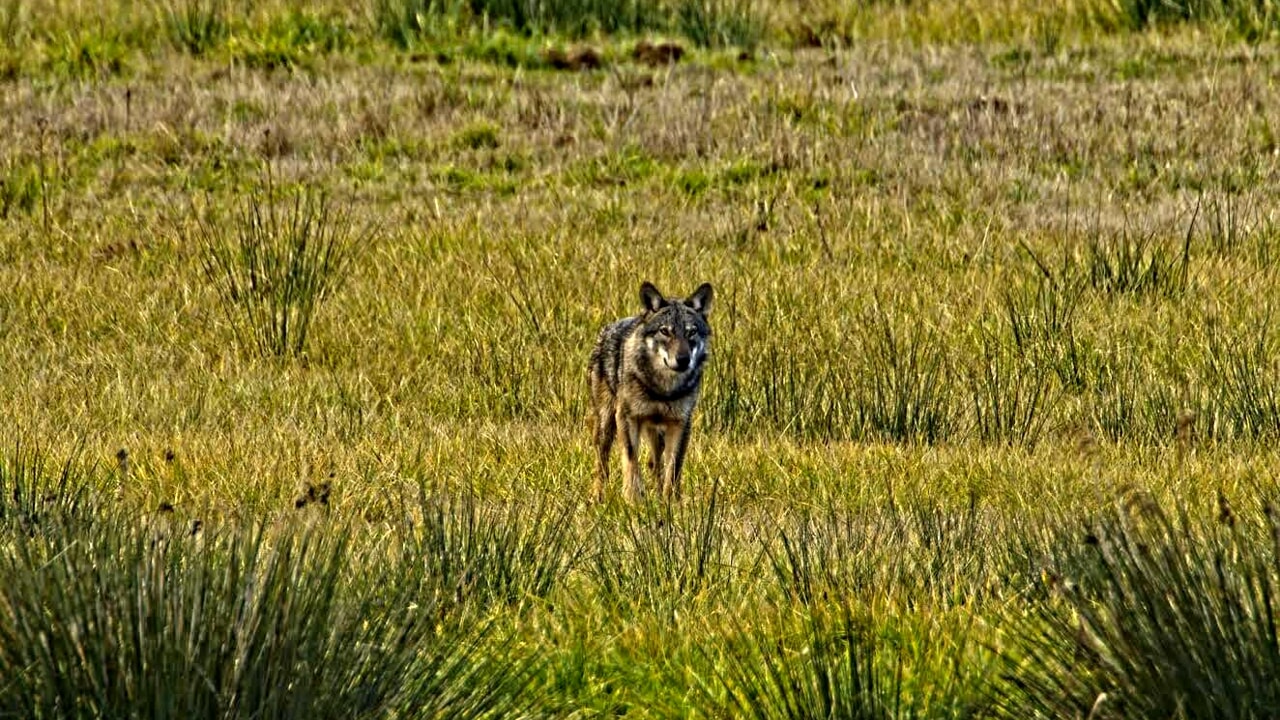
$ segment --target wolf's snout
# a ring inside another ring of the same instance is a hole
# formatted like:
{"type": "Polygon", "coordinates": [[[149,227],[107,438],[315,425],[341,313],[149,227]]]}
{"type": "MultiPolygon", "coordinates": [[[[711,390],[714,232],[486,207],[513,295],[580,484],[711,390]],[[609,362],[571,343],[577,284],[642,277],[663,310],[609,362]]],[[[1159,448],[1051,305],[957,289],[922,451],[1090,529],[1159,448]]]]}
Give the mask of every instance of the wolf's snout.
{"type": "Polygon", "coordinates": [[[688,370],[691,363],[691,354],[685,353],[676,355],[673,369],[682,372],[688,370]]]}

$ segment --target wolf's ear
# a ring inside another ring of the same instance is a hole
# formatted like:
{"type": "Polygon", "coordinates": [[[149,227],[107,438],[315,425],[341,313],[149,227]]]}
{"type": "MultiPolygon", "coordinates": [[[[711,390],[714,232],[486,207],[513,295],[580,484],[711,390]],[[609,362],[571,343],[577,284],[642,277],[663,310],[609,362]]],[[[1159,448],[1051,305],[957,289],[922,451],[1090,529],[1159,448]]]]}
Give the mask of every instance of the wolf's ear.
{"type": "Polygon", "coordinates": [[[691,308],[705,316],[710,312],[713,299],[713,289],[710,283],[703,283],[685,302],[691,308]]]}
{"type": "Polygon", "coordinates": [[[645,281],[642,285],[640,291],[640,296],[642,304],[647,312],[655,312],[668,304],[668,302],[657,288],[650,282],[645,281]]]}

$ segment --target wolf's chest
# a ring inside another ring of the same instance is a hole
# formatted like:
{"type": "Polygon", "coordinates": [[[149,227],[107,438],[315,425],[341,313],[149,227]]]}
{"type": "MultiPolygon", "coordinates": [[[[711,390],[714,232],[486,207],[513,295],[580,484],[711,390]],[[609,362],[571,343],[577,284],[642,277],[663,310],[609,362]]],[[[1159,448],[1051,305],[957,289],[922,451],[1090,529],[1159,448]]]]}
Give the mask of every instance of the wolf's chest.
{"type": "Polygon", "coordinates": [[[696,386],[678,399],[666,399],[655,397],[651,390],[637,386],[631,386],[618,399],[627,404],[631,415],[655,424],[665,424],[682,422],[689,417],[697,401],[698,390],[696,386]]]}

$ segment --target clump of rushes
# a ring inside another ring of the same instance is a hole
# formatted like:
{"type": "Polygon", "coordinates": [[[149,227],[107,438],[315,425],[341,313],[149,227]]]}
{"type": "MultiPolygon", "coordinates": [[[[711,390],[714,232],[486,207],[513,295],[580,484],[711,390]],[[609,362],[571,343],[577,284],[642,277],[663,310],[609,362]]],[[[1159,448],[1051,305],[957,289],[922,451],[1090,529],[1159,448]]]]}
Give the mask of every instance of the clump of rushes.
{"type": "Polygon", "coordinates": [[[56,467],[50,467],[45,455],[38,450],[19,444],[0,458],[0,537],[5,532],[20,531],[30,534],[54,522],[87,517],[91,512],[90,486],[77,464],[71,459],[56,467]]]}
{"type": "Polygon", "coordinates": [[[1274,33],[1280,25],[1280,12],[1273,3],[1260,0],[1098,0],[1094,13],[1109,24],[1134,30],[1141,30],[1156,25],[1186,23],[1224,24],[1248,39],[1257,40],[1274,33]]]}
{"type": "Polygon", "coordinates": [[[1218,323],[1209,325],[1206,335],[1206,352],[1203,361],[1206,387],[1214,412],[1206,418],[1205,429],[1209,436],[1222,439],[1269,439],[1280,437],[1280,383],[1276,376],[1274,339],[1270,334],[1270,319],[1266,318],[1251,328],[1238,328],[1229,333],[1218,323]]]}
{"type": "Polygon", "coordinates": [[[572,530],[572,507],[543,497],[534,504],[488,501],[470,493],[449,496],[428,492],[425,483],[420,486],[415,521],[399,538],[405,559],[426,582],[416,594],[461,611],[483,614],[495,606],[518,605],[530,599],[546,597],[556,588],[576,562],[582,549],[579,535],[572,530]]]}
{"type": "Polygon", "coordinates": [[[1056,387],[1051,381],[1051,369],[1048,363],[1017,353],[1012,344],[1004,342],[1002,338],[984,329],[979,340],[980,356],[966,371],[967,386],[972,403],[975,434],[984,441],[1034,446],[1038,440],[1057,397],[1056,387]]]}
{"type": "Polygon", "coordinates": [[[162,22],[172,44],[179,49],[196,56],[205,54],[227,39],[230,32],[226,0],[165,0],[158,4],[162,22]]]}
{"type": "Polygon", "coordinates": [[[864,366],[856,398],[857,411],[863,434],[879,440],[932,443],[944,440],[954,431],[954,411],[951,390],[952,371],[947,359],[946,346],[937,331],[923,325],[917,325],[910,332],[894,325],[887,313],[877,309],[863,317],[863,342],[862,355],[864,366]]]}
{"type": "Polygon", "coordinates": [[[959,718],[975,716],[980,708],[979,668],[960,662],[967,650],[964,646],[931,647],[926,642],[912,647],[903,645],[888,628],[877,627],[873,619],[843,604],[835,607],[807,606],[802,614],[784,620],[769,631],[722,637],[707,650],[716,666],[715,680],[704,688],[700,699],[707,717],[734,717],[773,720],[820,718],[846,718],[858,720],[890,720],[898,718],[959,718]],[[922,683],[915,675],[923,670],[930,680],[922,683]]]}
{"type": "Polygon", "coordinates": [[[724,590],[732,566],[723,508],[719,501],[720,485],[716,481],[706,503],[683,505],[666,503],[653,507],[629,508],[624,512],[604,518],[596,529],[598,533],[588,570],[601,595],[621,603],[631,604],[664,614],[674,614],[680,604],[695,596],[704,600],[724,590]]]}
{"type": "Polygon", "coordinates": [[[1187,290],[1189,273],[1191,241],[1199,207],[1192,217],[1180,247],[1158,238],[1154,232],[1132,234],[1127,231],[1119,236],[1104,237],[1096,233],[1088,239],[1085,267],[1091,288],[1108,295],[1116,295],[1177,297],[1187,290]]]}
{"type": "Polygon", "coordinates": [[[309,185],[287,192],[276,187],[269,171],[263,184],[247,196],[229,228],[206,217],[196,221],[204,251],[203,260],[204,277],[217,289],[241,347],[266,357],[299,356],[305,352],[312,322],[321,303],[341,286],[349,272],[354,251],[373,239],[374,227],[358,227],[346,211],[335,208],[327,193],[309,185]]]}
{"type": "Polygon", "coordinates": [[[675,5],[673,29],[700,46],[709,47],[735,46],[753,49],[764,37],[766,29],[766,20],[755,6],[753,0],[680,0],[675,5]]]}
{"type": "Polygon", "coordinates": [[[1014,623],[1008,656],[1011,665],[999,694],[1002,714],[1008,717],[1087,717],[1094,718],[1171,717],[1224,718],[1271,717],[1280,705],[1280,648],[1277,582],[1280,578],[1280,519],[1272,506],[1250,522],[1220,494],[1214,523],[1193,523],[1184,511],[1173,518],[1148,498],[1117,508],[1086,532],[1070,570],[1049,573],[1056,597],[1014,623]]]}
{"type": "Polygon", "coordinates": [[[350,529],[323,523],[296,529],[242,523],[201,532],[166,533],[167,523],[139,523],[136,517],[110,511],[97,514],[92,524],[57,523],[40,534],[0,531],[0,600],[0,717],[317,718],[428,717],[502,717],[523,709],[537,710],[537,700],[525,694],[537,665],[528,652],[520,654],[487,623],[453,622],[417,590],[433,581],[411,555],[375,546],[356,547],[350,529]]]}
{"type": "Polygon", "coordinates": [[[503,27],[521,34],[583,37],[598,33],[638,34],[657,31],[675,32],[702,46],[712,47],[727,46],[754,47],[762,40],[767,29],[766,19],[753,0],[596,0],[372,0],[370,15],[379,34],[399,47],[408,48],[430,39],[456,35],[470,27],[503,27]]]}

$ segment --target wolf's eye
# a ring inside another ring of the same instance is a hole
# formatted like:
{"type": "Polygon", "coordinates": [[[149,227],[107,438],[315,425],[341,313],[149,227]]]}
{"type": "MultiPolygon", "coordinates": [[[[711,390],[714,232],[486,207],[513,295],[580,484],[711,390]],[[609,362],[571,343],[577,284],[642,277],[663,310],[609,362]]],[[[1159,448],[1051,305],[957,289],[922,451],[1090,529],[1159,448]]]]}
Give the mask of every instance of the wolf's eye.
{"type": "Polygon", "coordinates": [[[658,329],[658,334],[667,337],[671,335],[671,327],[663,326],[658,329]]]}

